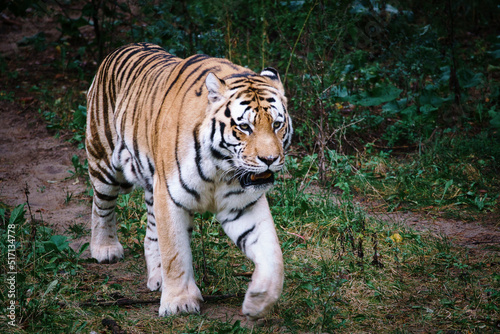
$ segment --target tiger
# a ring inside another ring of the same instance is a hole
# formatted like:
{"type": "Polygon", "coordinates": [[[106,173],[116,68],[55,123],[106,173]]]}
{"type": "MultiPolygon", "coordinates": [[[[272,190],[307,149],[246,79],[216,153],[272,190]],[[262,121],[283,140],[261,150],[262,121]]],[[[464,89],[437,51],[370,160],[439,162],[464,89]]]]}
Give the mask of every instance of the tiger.
{"type": "Polygon", "coordinates": [[[124,256],[124,250],[118,239],[115,210],[119,193],[128,193],[136,186],[143,188],[147,214],[147,227],[144,242],[144,250],[148,276],[147,287],[151,290],[161,290],[159,317],[187,313],[199,313],[203,297],[195,282],[190,245],[195,212],[212,212],[226,234],[255,266],[242,306],[242,313],[251,319],[257,319],[269,312],[282,293],[284,277],[283,258],[273,220],[265,194],[272,187],[276,173],[282,170],[293,133],[292,122],[287,110],[287,100],[279,74],[274,68],[265,68],[259,74],[225,59],[199,54],[183,59],[168,53],[160,46],[148,43],[135,43],[116,49],[103,60],[87,93],[87,114],[86,147],[89,175],[93,191],[90,252],[99,263],[114,263],[124,256]]]}

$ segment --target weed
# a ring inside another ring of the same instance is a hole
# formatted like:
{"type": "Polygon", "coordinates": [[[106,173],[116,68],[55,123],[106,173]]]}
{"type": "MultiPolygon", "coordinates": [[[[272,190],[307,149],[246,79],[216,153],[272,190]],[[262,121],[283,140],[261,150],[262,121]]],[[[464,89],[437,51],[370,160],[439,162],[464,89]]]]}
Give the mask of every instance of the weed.
{"type": "Polygon", "coordinates": [[[66,191],[66,196],[64,201],[65,205],[68,205],[72,199],[73,197],[73,193],[66,191]]]}
{"type": "Polygon", "coordinates": [[[74,176],[78,177],[83,176],[87,177],[88,173],[88,161],[89,160],[85,159],[83,165],[80,161],[80,160],[79,156],[75,154],[76,155],[73,155],[71,160],[74,168],[74,171],[70,170],[68,172],[74,176]]]}
{"type": "Polygon", "coordinates": [[[409,154],[403,157],[392,157],[382,153],[376,156],[359,157],[350,161],[354,164],[362,165],[352,180],[351,186],[360,190],[365,194],[369,194],[385,200],[390,211],[403,208],[420,208],[455,211],[467,208],[470,212],[494,210],[500,191],[498,187],[499,182],[495,165],[500,156],[498,151],[490,138],[480,135],[469,139],[443,137],[435,140],[434,144],[422,149],[419,153],[409,154]]]}
{"type": "Polygon", "coordinates": [[[15,98],[14,93],[15,92],[9,92],[2,90],[0,92],[0,100],[3,100],[13,102],[15,98]]]}
{"type": "Polygon", "coordinates": [[[1,244],[1,254],[2,280],[12,279],[15,290],[14,294],[1,293],[0,298],[5,305],[9,304],[14,301],[15,308],[13,314],[3,309],[3,316],[6,317],[10,314],[9,322],[3,321],[1,325],[3,331],[10,331],[16,328],[22,328],[27,331],[48,330],[52,332],[62,332],[67,324],[75,320],[75,315],[67,314],[60,318],[58,301],[67,290],[73,290],[71,281],[81,269],[79,255],[85,250],[86,245],[78,252],[73,251],[69,246],[69,241],[67,237],[59,235],[53,235],[51,230],[42,223],[34,221],[28,223],[24,217],[24,203],[12,210],[9,217],[5,210],[0,210],[2,240],[12,240],[12,242],[1,244]]]}
{"type": "Polygon", "coordinates": [[[77,239],[87,235],[89,234],[88,232],[83,225],[76,223],[74,224],[69,226],[67,230],[72,236],[73,239],[77,239]]]}

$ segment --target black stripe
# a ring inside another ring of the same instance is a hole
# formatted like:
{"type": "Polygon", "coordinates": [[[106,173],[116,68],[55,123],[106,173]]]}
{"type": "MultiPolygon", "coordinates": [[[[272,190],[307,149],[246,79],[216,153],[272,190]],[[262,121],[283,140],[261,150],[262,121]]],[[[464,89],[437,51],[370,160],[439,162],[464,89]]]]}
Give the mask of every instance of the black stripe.
{"type": "MultiPolygon", "coordinates": [[[[221,140],[219,144],[220,147],[227,149],[230,144],[225,141],[224,136],[224,131],[226,124],[220,121],[219,120],[219,125],[221,140]]],[[[233,145],[231,146],[235,146],[237,145],[233,145]]]]}
{"type": "Polygon", "coordinates": [[[180,172],[180,168],[179,171],[179,178],[181,185],[185,191],[194,197],[195,197],[196,200],[199,201],[201,197],[199,193],[195,190],[189,187],[182,178],[180,172]]]}
{"type": "Polygon", "coordinates": [[[210,141],[213,143],[216,130],[216,121],[214,117],[212,120],[212,126],[211,130],[210,141]]]}
{"type": "Polygon", "coordinates": [[[115,203],[108,207],[102,207],[97,204],[96,201],[93,201],[93,205],[94,203],[98,209],[102,211],[105,211],[110,210],[114,211],[114,210],[116,206],[116,204],[115,203]]]}
{"type": "Polygon", "coordinates": [[[191,195],[198,201],[199,201],[201,197],[199,193],[195,190],[187,185],[187,184],[184,180],[182,175],[182,171],[180,161],[178,156],[179,138],[179,132],[180,134],[179,127],[180,125],[177,126],[177,131],[175,147],[175,158],[178,171],[179,179],[181,185],[184,190],[191,195]]]}
{"type": "Polygon", "coordinates": [[[102,211],[106,211],[109,210],[109,212],[105,214],[101,214],[97,212],[96,213],[99,217],[104,218],[108,217],[114,213],[115,212],[114,210],[114,206],[112,211],[110,207],[110,209],[102,209],[98,208],[102,211]]]}
{"type": "Polygon", "coordinates": [[[146,185],[145,190],[152,193],[154,191],[153,186],[151,182],[151,178],[147,178],[146,181],[146,185]]]}
{"type": "Polygon", "coordinates": [[[181,76],[188,67],[206,59],[210,57],[200,54],[191,57],[187,59],[179,70],[176,77],[170,82],[170,86],[167,89],[164,96],[164,102],[163,100],[164,103],[166,98],[169,94],[170,90],[174,87],[181,76]]]}
{"type": "Polygon", "coordinates": [[[127,182],[123,183],[120,183],[120,187],[124,189],[126,189],[130,188],[134,186],[135,185],[127,182]]]}
{"type": "MultiPolygon", "coordinates": [[[[220,66],[216,66],[204,70],[202,71],[187,90],[188,91],[192,89],[200,80],[206,77],[207,73],[212,72],[220,72],[221,70],[220,66]]],[[[205,83],[202,83],[197,91],[195,89],[195,93],[197,97],[200,97],[205,87],[205,83]]],[[[219,78],[223,83],[225,81],[219,78]]]]}
{"type": "Polygon", "coordinates": [[[109,170],[101,168],[101,166],[97,165],[98,169],[100,170],[96,170],[89,165],[88,168],[89,174],[93,177],[99,180],[101,183],[112,186],[117,186],[118,184],[117,180],[114,177],[109,171],[109,170]]]}
{"type": "Polygon", "coordinates": [[[195,148],[196,155],[195,156],[195,160],[198,171],[198,173],[203,181],[211,183],[215,181],[206,176],[202,169],[201,163],[202,159],[201,154],[201,147],[200,143],[198,139],[198,136],[200,124],[198,124],[193,131],[193,135],[195,148]]]}
{"type": "Polygon", "coordinates": [[[249,203],[245,206],[243,208],[239,209],[234,208],[229,211],[232,213],[236,213],[236,214],[233,218],[229,219],[226,219],[220,223],[223,225],[232,222],[240,218],[245,213],[247,209],[256,204],[260,197],[258,199],[249,203]]]}
{"type": "MultiPolygon", "coordinates": [[[[190,86],[185,88],[184,91],[186,92],[195,91],[196,96],[201,96],[202,88],[204,85],[202,84],[198,92],[192,87],[194,86],[203,78],[204,78],[207,72],[220,72],[221,70],[220,66],[217,65],[207,69],[205,69],[191,82],[190,86]]],[[[189,78],[197,73],[199,73],[199,70],[206,65],[202,63],[197,67],[189,72],[181,86],[179,88],[179,92],[182,88],[183,90],[184,85],[188,80],[189,78]]],[[[225,84],[224,80],[220,79],[219,79],[224,86],[225,84]]],[[[207,59],[210,57],[206,56],[201,60],[207,59]]]]}
{"type": "Polygon", "coordinates": [[[105,201],[113,201],[117,199],[118,195],[108,195],[101,193],[94,189],[94,195],[100,199],[100,200],[105,201]]]}
{"type": "Polygon", "coordinates": [[[242,115],[236,119],[240,121],[244,119],[245,115],[248,111],[252,109],[252,107],[251,106],[247,106],[244,111],[242,115]]]}
{"type": "Polygon", "coordinates": [[[243,85],[232,86],[231,89],[232,90],[241,88],[246,87],[248,86],[245,84],[241,84],[243,85]]]}
{"type": "Polygon", "coordinates": [[[255,224],[254,226],[242,233],[238,238],[236,243],[237,247],[241,249],[244,253],[245,249],[245,244],[249,234],[255,229],[255,224]]]}
{"type": "MultiPolygon", "coordinates": [[[[225,80],[236,78],[244,78],[239,80],[234,81],[234,83],[237,83],[247,81],[246,77],[247,79],[249,76],[253,76],[256,74],[253,72],[247,71],[249,72],[243,72],[229,75],[229,76],[224,77],[225,80]]],[[[234,64],[233,65],[234,67],[234,64]]]]}
{"type": "Polygon", "coordinates": [[[147,158],[148,162],[149,171],[151,176],[154,176],[155,170],[155,168],[153,162],[152,163],[151,159],[147,158]]]}
{"type": "Polygon", "coordinates": [[[147,205],[152,207],[154,204],[154,198],[150,200],[149,200],[145,198],[145,202],[147,205]]]}
{"type": "Polygon", "coordinates": [[[170,191],[168,183],[166,183],[167,191],[168,194],[173,203],[178,207],[183,209],[189,213],[191,213],[191,211],[180,203],[181,202],[176,201],[173,197],[170,191]]]}
{"type": "Polygon", "coordinates": [[[232,161],[230,156],[225,155],[217,150],[215,148],[211,147],[211,153],[214,158],[220,160],[224,160],[230,162],[232,165],[232,161]]]}
{"type": "Polygon", "coordinates": [[[238,189],[240,190],[234,190],[229,192],[225,194],[224,194],[223,198],[227,198],[231,196],[236,195],[243,194],[245,191],[242,189],[238,189]]]}

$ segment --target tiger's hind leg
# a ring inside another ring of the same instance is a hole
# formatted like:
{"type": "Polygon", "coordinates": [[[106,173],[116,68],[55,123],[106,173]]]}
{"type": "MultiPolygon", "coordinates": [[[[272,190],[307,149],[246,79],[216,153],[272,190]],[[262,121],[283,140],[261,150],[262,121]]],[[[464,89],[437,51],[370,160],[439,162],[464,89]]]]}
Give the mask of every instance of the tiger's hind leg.
{"type": "MultiPolygon", "coordinates": [[[[92,232],[90,248],[92,257],[96,259],[99,263],[113,263],[124,257],[124,250],[118,239],[117,235],[116,218],[115,210],[118,194],[122,188],[108,169],[107,173],[101,173],[97,172],[95,166],[94,169],[89,158],[90,179],[94,190],[92,210],[92,232]]],[[[96,167],[103,171],[101,166],[96,167]]]]}
{"type": "Polygon", "coordinates": [[[153,192],[145,188],[145,202],[147,206],[147,221],[148,219],[146,234],[144,244],[145,257],[146,259],[148,274],[148,280],[147,285],[149,289],[153,291],[157,290],[161,290],[162,285],[161,262],[161,257],[159,249],[158,236],[156,223],[153,206],[154,202],[153,196],[153,192]]]}

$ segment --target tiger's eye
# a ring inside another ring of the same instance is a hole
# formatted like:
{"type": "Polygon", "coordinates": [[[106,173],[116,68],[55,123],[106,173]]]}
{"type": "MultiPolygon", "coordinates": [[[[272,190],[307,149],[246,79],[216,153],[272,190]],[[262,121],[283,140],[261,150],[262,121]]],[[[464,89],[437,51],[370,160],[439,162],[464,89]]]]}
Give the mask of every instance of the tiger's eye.
{"type": "Polygon", "coordinates": [[[242,130],[246,131],[250,130],[250,128],[249,124],[245,123],[243,123],[239,125],[239,128],[242,130]]]}
{"type": "Polygon", "coordinates": [[[273,129],[275,130],[279,129],[282,125],[282,122],[279,121],[275,121],[273,124],[273,129]]]}

